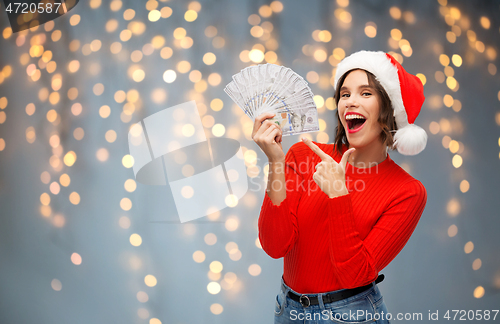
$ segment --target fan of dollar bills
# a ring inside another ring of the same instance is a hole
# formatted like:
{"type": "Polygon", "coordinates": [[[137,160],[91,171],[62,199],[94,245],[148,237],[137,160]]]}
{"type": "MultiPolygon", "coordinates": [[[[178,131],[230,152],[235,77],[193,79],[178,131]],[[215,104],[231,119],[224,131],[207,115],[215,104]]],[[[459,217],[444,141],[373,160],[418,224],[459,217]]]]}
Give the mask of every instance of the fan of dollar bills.
{"type": "Polygon", "coordinates": [[[282,128],[282,136],[319,131],[317,108],[313,99],[313,94],[306,81],[299,75],[292,70],[286,67],[268,63],[248,67],[233,76],[233,80],[223,89],[235,103],[253,120],[262,113],[267,112],[273,112],[276,114],[270,121],[277,123],[282,128]]]}

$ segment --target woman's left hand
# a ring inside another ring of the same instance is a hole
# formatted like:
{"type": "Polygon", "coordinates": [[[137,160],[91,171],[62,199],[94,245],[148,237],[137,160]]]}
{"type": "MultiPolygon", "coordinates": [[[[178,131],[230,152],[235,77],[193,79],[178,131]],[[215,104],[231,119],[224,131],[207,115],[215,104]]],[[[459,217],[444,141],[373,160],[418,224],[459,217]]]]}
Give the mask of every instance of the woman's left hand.
{"type": "Polygon", "coordinates": [[[330,198],[341,196],[349,193],[346,186],[345,173],[347,161],[349,156],[356,148],[351,148],[344,153],[339,164],[329,155],[323,151],[315,144],[306,138],[302,138],[303,142],[307,145],[320,157],[322,161],[316,165],[316,171],[313,175],[313,178],[316,183],[321,189],[330,198]]]}

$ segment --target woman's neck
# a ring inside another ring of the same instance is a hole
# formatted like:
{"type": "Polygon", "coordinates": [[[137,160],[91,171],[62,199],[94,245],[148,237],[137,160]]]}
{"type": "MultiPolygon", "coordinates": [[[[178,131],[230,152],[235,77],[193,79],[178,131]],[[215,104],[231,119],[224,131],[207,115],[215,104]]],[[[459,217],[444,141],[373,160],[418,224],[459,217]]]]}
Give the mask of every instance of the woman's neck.
{"type": "MultiPolygon", "coordinates": [[[[349,155],[348,163],[357,168],[367,168],[372,167],[384,161],[387,157],[387,146],[380,142],[375,145],[368,145],[360,148],[354,147],[357,149],[349,155]]],[[[350,144],[348,149],[353,147],[350,144]]]]}

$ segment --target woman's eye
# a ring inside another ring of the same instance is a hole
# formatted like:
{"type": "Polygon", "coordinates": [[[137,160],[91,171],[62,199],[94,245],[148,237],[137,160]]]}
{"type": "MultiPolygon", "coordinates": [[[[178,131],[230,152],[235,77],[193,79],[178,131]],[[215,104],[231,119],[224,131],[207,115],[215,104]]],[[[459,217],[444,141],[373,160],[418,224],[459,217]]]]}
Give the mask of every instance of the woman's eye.
{"type": "Polygon", "coordinates": [[[363,95],[372,95],[372,94],[368,92],[364,92],[366,93],[363,93],[363,95]]]}
{"type": "Polygon", "coordinates": [[[342,97],[347,97],[350,95],[346,93],[345,93],[340,96],[342,97]]]}

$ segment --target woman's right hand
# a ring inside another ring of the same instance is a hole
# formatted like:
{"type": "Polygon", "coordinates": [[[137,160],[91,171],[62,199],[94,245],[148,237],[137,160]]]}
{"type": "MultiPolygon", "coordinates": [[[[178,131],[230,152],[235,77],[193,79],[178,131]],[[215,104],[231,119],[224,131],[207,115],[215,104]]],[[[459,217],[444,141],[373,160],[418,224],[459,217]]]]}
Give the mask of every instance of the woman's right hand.
{"type": "Polygon", "coordinates": [[[285,161],[285,155],[283,151],[281,143],[282,139],[282,130],[277,124],[272,122],[266,119],[274,117],[275,113],[270,112],[266,112],[258,116],[255,121],[252,133],[252,138],[257,144],[261,148],[268,158],[270,162],[274,162],[285,161]]]}

